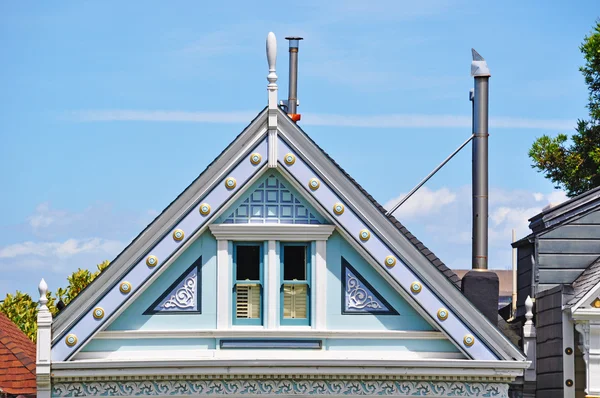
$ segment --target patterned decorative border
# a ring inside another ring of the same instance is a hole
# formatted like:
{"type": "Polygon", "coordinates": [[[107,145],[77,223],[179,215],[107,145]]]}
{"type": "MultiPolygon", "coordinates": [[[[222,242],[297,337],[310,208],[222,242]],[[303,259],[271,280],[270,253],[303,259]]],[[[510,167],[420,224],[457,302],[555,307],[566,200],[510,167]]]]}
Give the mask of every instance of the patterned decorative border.
{"type": "Polygon", "coordinates": [[[188,381],[154,381],[106,382],[88,382],[57,383],[52,389],[52,397],[120,396],[175,395],[179,396],[240,395],[261,395],[265,396],[282,395],[312,395],[335,396],[343,395],[374,396],[398,396],[461,397],[477,397],[508,398],[508,385],[499,383],[412,381],[348,380],[313,380],[287,379],[285,380],[210,380],[188,381]]]}

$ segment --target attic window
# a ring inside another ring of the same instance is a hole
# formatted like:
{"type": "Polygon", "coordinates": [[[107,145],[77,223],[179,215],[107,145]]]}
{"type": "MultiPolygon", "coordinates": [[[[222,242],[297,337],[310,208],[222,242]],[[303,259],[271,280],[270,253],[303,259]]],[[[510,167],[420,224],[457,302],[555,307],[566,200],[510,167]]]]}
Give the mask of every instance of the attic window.
{"type": "Polygon", "coordinates": [[[281,325],[309,325],[309,299],[310,285],[309,276],[310,272],[309,251],[309,244],[303,243],[286,243],[281,245],[282,267],[282,286],[281,291],[282,299],[282,304],[281,325]]]}
{"type": "Polygon", "coordinates": [[[235,281],[234,294],[235,315],[234,324],[257,325],[262,325],[262,246],[259,244],[253,244],[239,243],[235,244],[234,255],[234,277],[235,281]]]}

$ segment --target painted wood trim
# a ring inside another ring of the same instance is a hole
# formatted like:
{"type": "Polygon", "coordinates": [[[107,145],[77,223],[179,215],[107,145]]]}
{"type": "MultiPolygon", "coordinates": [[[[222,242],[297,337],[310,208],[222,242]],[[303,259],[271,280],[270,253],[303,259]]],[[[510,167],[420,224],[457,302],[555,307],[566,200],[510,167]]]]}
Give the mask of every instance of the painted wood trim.
{"type": "Polygon", "coordinates": [[[576,304],[572,306],[571,311],[571,312],[575,312],[576,311],[583,305],[594,298],[595,296],[599,296],[600,294],[600,282],[598,282],[595,286],[590,289],[576,304]]]}
{"type": "Polygon", "coordinates": [[[279,279],[279,262],[277,254],[277,242],[274,240],[269,240],[267,245],[268,251],[267,257],[268,259],[268,263],[266,267],[267,275],[266,289],[267,293],[266,312],[266,324],[269,329],[277,329],[279,322],[279,297],[277,288],[279,279]]]}
{"type": "Polygon", "coordinates": [[[284,241],[310,241],[327,240],[329,236],[333,233],[335,226],[331,225],[318,225],[312,224],[308,225],[296,224],[291,225],[285,224],[211,224],[209,228],[216,239],[223,239],[235,241],[267,241],[271,240],[284,241]]]}
{"type": "Polygon", "coordinates": [[[217,243],[217,329],[228,329],[231,323],[230,320],[231,295],[230,280],[231,264],[229,250],[229,242],[226,240],[218,240],[217,243]]]}
{"type": "Polygon", "coordinates": [[[314,283],[315,288],[314,301],[315,305],[313,306],[315,315],[314,320],[315,320],[314,327],[318,330],[326,330],[327,294],[327,282],[326,241],[320,240],[316,241],[314,283]]]}
{"type": "Polygon", "coordinates": [[[436,331],[383,331],[361,330],[316,330],[308,327],[289,327],[270,330],[263,327],[238,327],[230,329],[206,330],[186,330],[144,331],[140,330],[124,331],[102,331],[95,337],[99,339],[176,339],[199,338],[236,338],[240,337],[255,338],[325,338],[348,339],[374,339],[397,340],[417,339],[428,340],[447,340],[443,333],[436,331]]]}
{"type": "MultiPolygon", "coordinates": [[[[477,360],[429,358],[425,359],[397,359],[397,352],[394,359],[365,359],[365,351],[357,352],[358,358],[349,359],[342,354],[340,359],[312,359],[313,354],[303,351],[295,352],[295,358],[281,358],[281,353],[274,351],[270,355],[278,358],[262,359],[253,359],[256,353],[245,353],[250,358],[240,358],[245,354],[229,351],[230,355],[236,358],[216,359],[212,357],[184,360],[117,360],[113,361],[95,360],[59,362],[53,363],[53,377],[71,377],[111,375],[115,373],[132,376],[170,374],[174,375],[197,374],[207,375],[240,374],[248,375],[263,374],[283,374],[306,375],[312,374],[377,375],[388,375],[393,376],[404,375],[503,377],[516,377],[522,375],[523,369],[529,366],[529,362],[511,361],[481,361],[477,360]],[[319,371],[315,373],[315,367],[320,367],[319,371]]],[[[331,350],[323,353],[337,353],[331,350]]]]}
{"type": "Polygon", "coordinates": [[[368,199],[312,141],[289,119],[282,118],[278,128],[280,132],[279,137],[306,160],[309,166],[313,168],[327,184],[338,193],[343,201],[347,201],[362,219],[368,220],[368,224],[380,237],[387,244],[398,253],[403,253],[401,257],[421,279],[428,281],[430,287],[435,294],[444,299],[448,308],[457,314],[472,330],[476,330],[484,341],[506,360],[515,360],[522,361],[526,360],[522,353],[495,327],[484,317],[479,312],[445,276],[432,266],[428,259],[411,244],[408,240],[368,199]]]}

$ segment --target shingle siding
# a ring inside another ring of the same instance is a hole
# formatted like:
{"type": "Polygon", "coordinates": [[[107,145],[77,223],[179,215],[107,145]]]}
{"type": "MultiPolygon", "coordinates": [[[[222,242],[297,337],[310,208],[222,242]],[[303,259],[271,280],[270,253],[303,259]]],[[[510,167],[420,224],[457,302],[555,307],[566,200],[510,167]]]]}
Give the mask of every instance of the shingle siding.
{"type": "Polygon", "coordinates": [[[560,284],[570,284],[581,275],[584,270],[600,256],[600,210],[596,210],[568,221],[564,224],[537,235],[537,259],[536,264],[539,277],[539,283],[545,285],[537,287],[539,292],[560,284]]]}
{"type": "Polygon", "coordinates": [[[536,315],[537,345],[537,388],[536,397],[542,398],[543,397],[562,396],[563,388],[562,335],[562,311],[563,289],[559,287],[539,294],[536,300],[536,315]]]}

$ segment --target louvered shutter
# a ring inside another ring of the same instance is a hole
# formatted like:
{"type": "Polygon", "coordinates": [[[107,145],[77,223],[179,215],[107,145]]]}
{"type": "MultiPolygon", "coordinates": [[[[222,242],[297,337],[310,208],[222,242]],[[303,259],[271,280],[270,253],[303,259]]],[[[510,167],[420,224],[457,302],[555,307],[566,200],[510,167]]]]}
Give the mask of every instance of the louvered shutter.
{"type": "Polygon", "coordinates": [[[307,319],[307,300],[308,286],[305,284],[283,284],[283,317],[289,319],[307,319]]]}
{"type": "Polygon", "coordinates": [[[260,292],[261,288],[259,284],[237,284],[236,287],[237,298],[236,303],[236,318],[260,318],[261,310],[260,306],[261,302],[260,297],[260,292]]]}

